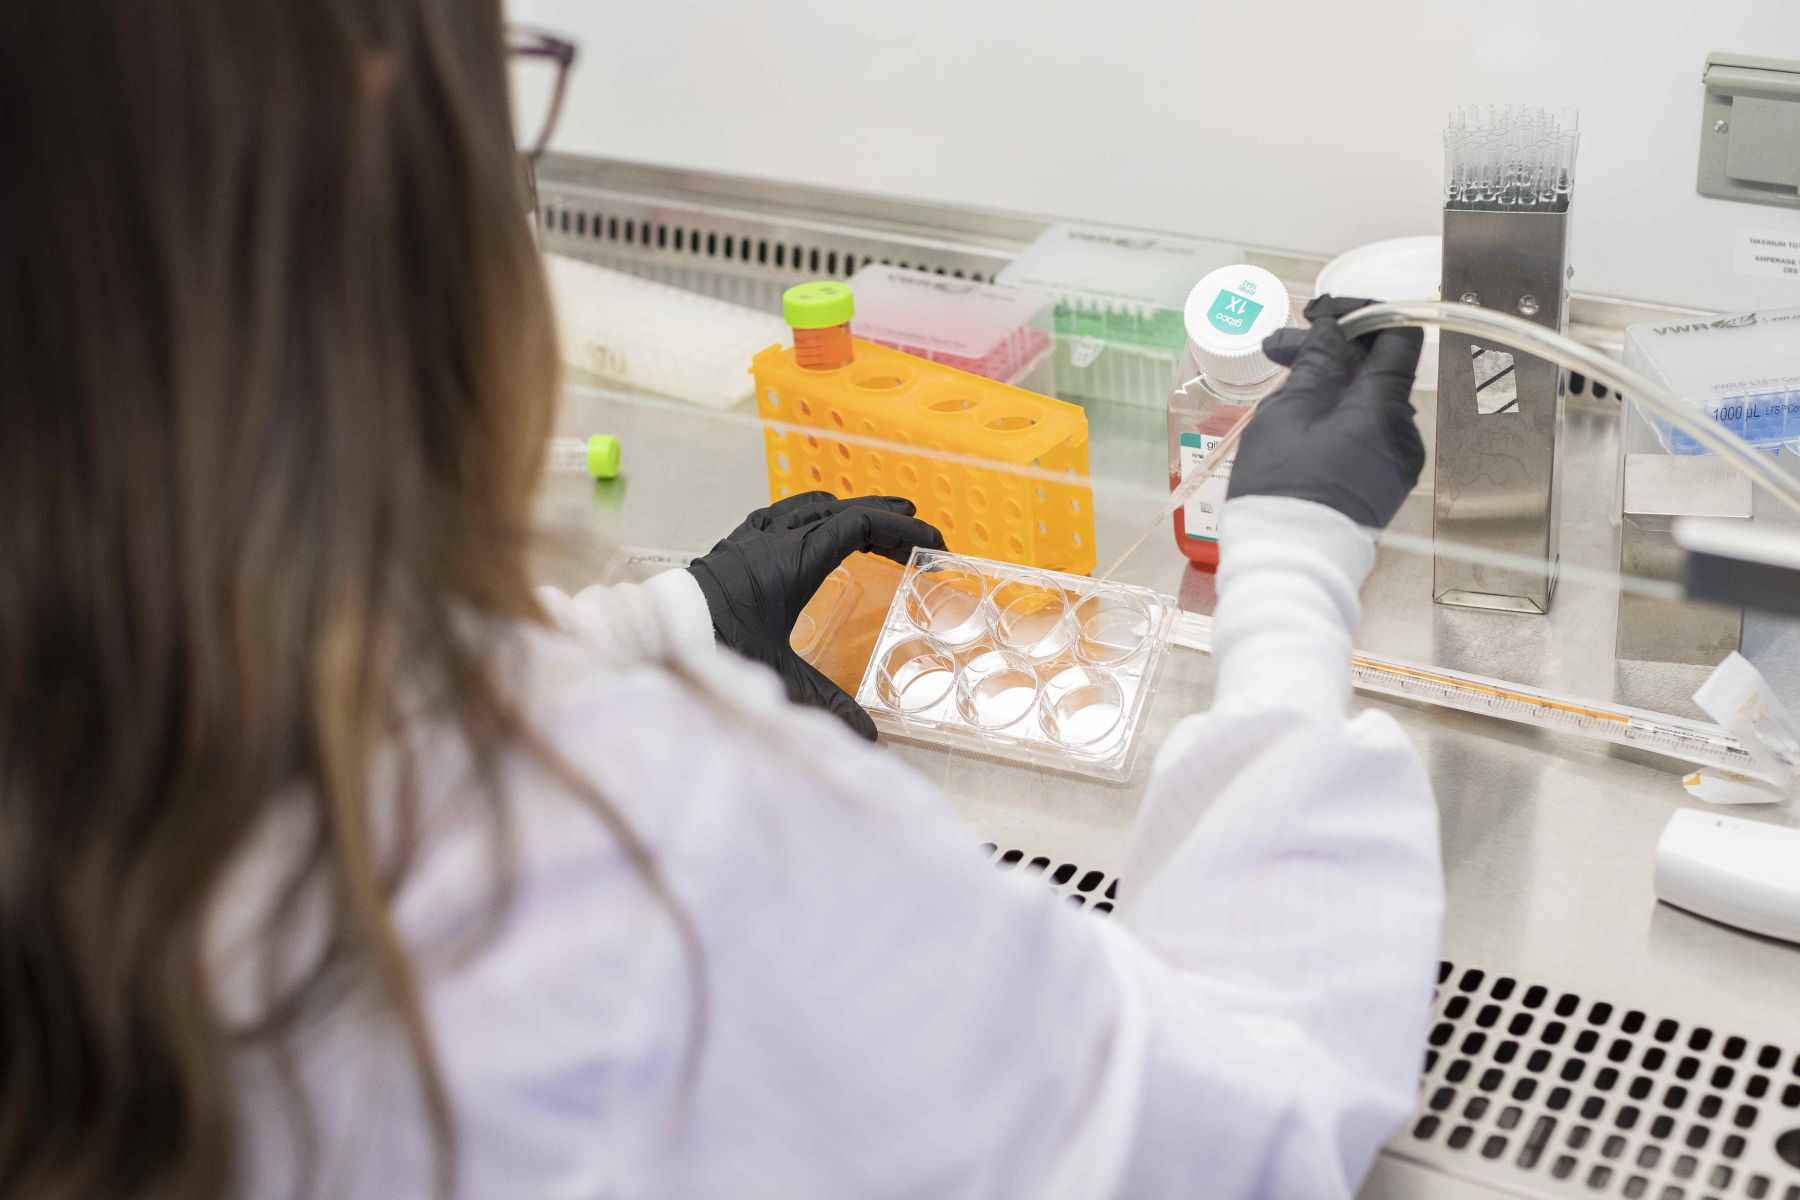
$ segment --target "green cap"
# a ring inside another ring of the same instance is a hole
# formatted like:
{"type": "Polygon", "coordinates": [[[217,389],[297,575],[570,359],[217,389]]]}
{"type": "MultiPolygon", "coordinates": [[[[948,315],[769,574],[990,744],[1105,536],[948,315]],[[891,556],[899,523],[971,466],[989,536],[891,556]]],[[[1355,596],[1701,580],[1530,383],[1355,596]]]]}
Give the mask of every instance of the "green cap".
{"type": "Polygon", "coordinates": [[[783,295],[783,316],[789,326],[795,329],[821,329],[849,323],[854,314],[853,294],[847,284],[835,281],[815,281],[797,285],[786,290],[783,295]]]}
{"type": "Polygon", "coordinates": [[[587,466],[592,477],[599,480],[616,478],[619,474],[621,458],[621,446],[617,436],[598,434],[590,437],[587,442],[587,466]]]}

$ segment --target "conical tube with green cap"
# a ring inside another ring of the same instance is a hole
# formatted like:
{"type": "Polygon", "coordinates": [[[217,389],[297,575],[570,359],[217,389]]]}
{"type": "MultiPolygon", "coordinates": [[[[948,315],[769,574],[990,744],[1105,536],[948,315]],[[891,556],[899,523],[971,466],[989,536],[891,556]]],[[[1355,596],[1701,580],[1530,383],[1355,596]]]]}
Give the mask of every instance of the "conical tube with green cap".
{"type": "Polygon", "coordinates": [[[854,314],[854,299],[849,285],[836,281],[816,281],[795,285],[783,293],[783,316],[794,332],[795,360],[800,367],[811,370],[829,370],[847,366],[853,361],[854,353],[849,324],[854,314]]]}
{"type": "Polygon", "coordinates": [[[584,439],[576,437],[557,437],[550,440],[545,463],[547,471],[558,474],[584,473],[596,480],[609,480],[617,477],[620,473],[621,447],[619,440],[612,435],[596,434],[584,439]]]}

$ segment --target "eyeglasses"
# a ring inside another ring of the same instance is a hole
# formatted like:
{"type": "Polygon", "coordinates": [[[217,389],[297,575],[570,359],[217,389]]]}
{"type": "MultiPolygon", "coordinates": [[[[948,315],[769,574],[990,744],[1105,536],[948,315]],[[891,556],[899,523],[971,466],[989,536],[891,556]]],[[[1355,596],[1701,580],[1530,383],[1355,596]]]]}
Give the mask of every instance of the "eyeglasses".
{"type": "Polygon", "coordinates": [[[510,91],[516,143],[528,163],[535,161],[544,151],[554,130],[562,108],[569,71],[578,54],[576,43],[550,32],[510,23],[506,30],[510,91]]]}

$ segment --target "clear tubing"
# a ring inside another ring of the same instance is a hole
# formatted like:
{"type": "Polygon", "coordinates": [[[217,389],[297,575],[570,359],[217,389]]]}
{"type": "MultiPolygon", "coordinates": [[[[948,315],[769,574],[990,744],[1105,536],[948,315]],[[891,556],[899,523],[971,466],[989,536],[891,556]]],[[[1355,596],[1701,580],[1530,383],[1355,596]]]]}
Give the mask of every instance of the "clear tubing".
{"type": "Polygon", "coordinates": [[[1767,458],[1686,403],[1668,389],[1641,374],[1561,334],[1516,316],[1481,307],[1442,301],[1381,302],[1339,317],[1339,328],[1348,336],[1359,336],[1393,328],[1434,326],[1525,351],[1611,387],[1616,393],[1644,406],[1693,437],[1703,447],[1730,463],[1796,512],[1800,514],[1800,484],[1776,469],[1767,458]]]}

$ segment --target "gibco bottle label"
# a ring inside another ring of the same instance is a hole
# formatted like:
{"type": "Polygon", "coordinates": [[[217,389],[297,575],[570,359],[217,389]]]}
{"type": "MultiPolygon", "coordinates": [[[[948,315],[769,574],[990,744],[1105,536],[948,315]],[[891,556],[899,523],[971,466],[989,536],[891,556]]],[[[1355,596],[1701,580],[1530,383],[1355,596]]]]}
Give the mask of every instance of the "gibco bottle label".
{"type": "MultiPolygon", "coordinates": [[[[1219,512],[1227,498],[1230,470],[1235,460],[1228,457],[1184,506],[1183,531],[1188,538],[1200,541],[1218,541],[1219,512]]],[[[1220,440],[1219,436],[1186,432],[1179,437],[1180,450],[1179,457],[1181,478],[1185,481],[1191,472],[1199,466],[1220,440]]]]}

